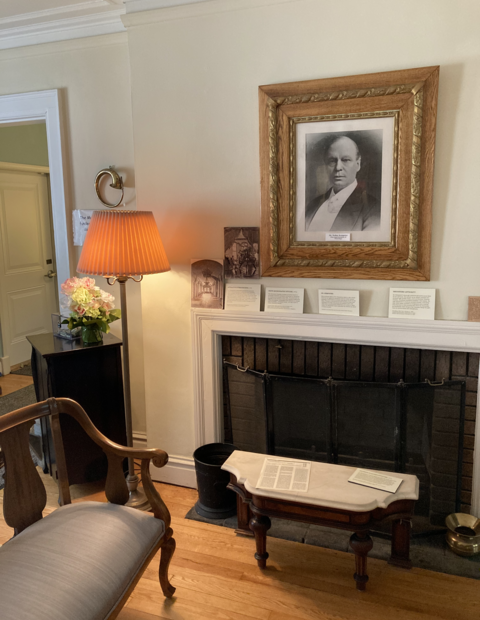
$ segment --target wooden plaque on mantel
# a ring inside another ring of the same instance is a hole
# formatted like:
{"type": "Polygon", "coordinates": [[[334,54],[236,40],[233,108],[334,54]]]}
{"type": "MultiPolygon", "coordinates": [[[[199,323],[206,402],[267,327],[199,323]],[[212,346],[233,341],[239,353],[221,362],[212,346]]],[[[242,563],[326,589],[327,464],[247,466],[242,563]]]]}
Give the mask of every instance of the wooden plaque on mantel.
{"type": "Polygon", "coordinates": [[[259,87],[260,123],[260,158],[262,191],[261,258],[263,276],[368,279],[413,281],[430,279],[431,213],[439,66],[263,86],[259,87]]]}
{"type": "Polygon", "coordinates": [[[468,322],[480,322],[480,297],[476,296],[468,296],[468,322]]]}

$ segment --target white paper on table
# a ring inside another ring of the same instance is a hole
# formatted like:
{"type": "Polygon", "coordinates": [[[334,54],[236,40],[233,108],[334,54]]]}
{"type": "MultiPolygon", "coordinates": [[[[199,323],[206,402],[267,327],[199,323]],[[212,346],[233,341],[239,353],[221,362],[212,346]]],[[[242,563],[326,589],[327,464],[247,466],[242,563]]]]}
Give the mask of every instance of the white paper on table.
{"type": "Polygon", "coordinates": [[[271,458],[265,458],[264,462],[256,488],[262,489],[288,491],[297,491],[304,492],[308,491],[311,463],[302,461],[290,460],[285,460],[273,457],[271,458]]]}
{"type": "Polygon", "coordinates": [[[226,284],[225,301],[225,310],[250,311],[260,311],[261,284],[226,284]]]}
{"type": "Polygon", "coordinates": [[[290,288],[266,287],[265,306],[265,312],[290,313],[303,313],[304,299],[304,289],[296,288],[290,288]]]}
{"type": "Polygon", "coordinates": [[[435,299],[436,289],[430,289],[420,288],[416,289],[404,288],[390,288],[389,297],[389,307],[388,318],[398,318],[421,319],[434,320],[435,316],[435,299]]]}
{"type": "Polygon", "coordinates": [[[349,482],[392,493],[395,493],[398,489],[402,482],[402,479],[392,477],[376,471],[361,469],[356,469],[353,475],[349,478],[349,482]]]}
{"type": "Polygon", "coordinates": [[[319,314],[341,315],[352,316],[359,316],[359,291],[351,290],[341,290],[319,289],[319,314]]]}

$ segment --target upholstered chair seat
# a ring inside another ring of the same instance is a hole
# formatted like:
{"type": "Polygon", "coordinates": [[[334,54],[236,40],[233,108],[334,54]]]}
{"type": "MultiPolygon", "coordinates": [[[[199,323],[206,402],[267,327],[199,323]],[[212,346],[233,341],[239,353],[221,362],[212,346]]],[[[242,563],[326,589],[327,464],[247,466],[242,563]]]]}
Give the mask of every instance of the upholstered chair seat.
{"type": "Polygon", "coordinates": [[[15,618],[23,620],[66,620],[64,609],[68,609],[68,620],[103,620],[117,604],[165,531],[164,523],[150,514],[122,506],[96,502],[82,502],[61,507],[43,519],[35,523],[4,545],[0,557],[0,596],[1,606],[0,617],[15,618]]]}

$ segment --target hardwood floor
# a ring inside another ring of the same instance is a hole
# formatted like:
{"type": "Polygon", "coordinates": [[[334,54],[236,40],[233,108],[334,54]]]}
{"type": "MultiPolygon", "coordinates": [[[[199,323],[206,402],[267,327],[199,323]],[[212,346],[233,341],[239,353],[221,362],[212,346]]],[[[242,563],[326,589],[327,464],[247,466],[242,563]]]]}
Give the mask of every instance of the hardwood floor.
{"type": "MultiPolygon", "coordinates": [[[[255,566],[253,539],[236,536],[233,530],[183,519],[196,500],[196,491],[158,483],[158,488],[173,515],[172,525],[177,545],[170,570],[171,580],[177,591],[172,600],[164,600],[158,582],[158,558],[153,560],[118,619],[123,620],[249,620],[253,619],[266,620],[469,620],[480,616],[480,589],[478,581],[417,569],[406,571],[389,566],[384,561],[369,559],[370,580],[365,593],[356,591],[353,579],[354,561],[351,554],[270,538],[268,544],[270,556],[267,569],[262,572],[255,566]]],[[[75,501],[104,498],[100,486],[71,487],[75,501]]],[[[48,493],[47,513],[55,509],[57,500],[55,485],[48,476],[44,476],[48,493]]],[[[0,544],[12,536],[9,528],[0,520],[0,544]]]]}
{"type": "Polygon", "coordinates": [[[0,395],[5,396],[18,390],[33,384],[33,379],[31,376],[8,374],[8,375],[0,377],[0,386],[2,394],[0,395]]]}

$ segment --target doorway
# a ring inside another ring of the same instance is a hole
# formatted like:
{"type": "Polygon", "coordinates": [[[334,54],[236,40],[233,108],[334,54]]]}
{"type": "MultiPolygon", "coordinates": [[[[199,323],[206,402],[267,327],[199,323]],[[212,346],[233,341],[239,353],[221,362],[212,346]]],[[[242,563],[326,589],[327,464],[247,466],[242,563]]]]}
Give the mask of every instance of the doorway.
{"type": "Polygon", "coordinates": [[[48,170],[24,170],[27,189],[18,185],[21,176],[19,170],[0,171],[1,181],[9,187],[3,194],[3,204],[0,208],[0,223],[2,227],[0,268],[3,269],[0,296],[0,318],[3,337],[3,352],[0,348],[1,372],[8,375],[11,365],[21,356],[20,363],[30,358],[30,348],[24,337],[29,334],[47,332],[51,330],[51,313],[58,310],[58,285],[69,277],[71,272],[67,228],[59,96],[59,91],[51,90],[14,95],[0,96],[0,129],[10,126],[44,123],[48,153],[48,170]],[[14,197],[21,194],[24,199],[28,196],[25,218],[15,207],[14,197]],[[12,275],[20,277],[23,270],[26,281],[12,287],[9,280],[12,275]],[[34,271],[40,278],[40,282],[31,283],[34,271]],[[49,198],[51,207],[50,215],[41,204],[48,206],[49,198]],[[14,241],[20,235],[22,242],[14,241]],[[26,224],[27,218],[30,229],[26,224]],[[48,173],[48,177],[41,175],[48,173]]]}
{"type": "MultiPolygon", "coordinates": [[[[3,357],[8,357],[11,367],[29,360],[31,348],[26,339],[27,334],[48,333],[51,329],[51,314],[58,311],[57,283],[49,193],[49,167],[0,161],[0,320],[3,348],[3,357]]],[[[18,146],[18,137],[29,136],[28,130],[36,126],[11,126],[4,128],[0,127],[0,141],[4,147],[7,142],[10,133],[18,146]]],[[[0,147],[0,159],[22,159],[22,153],[19,158],[0,147]]],[[[34,157],[29,149],[30,159],[34,157]]]]}

